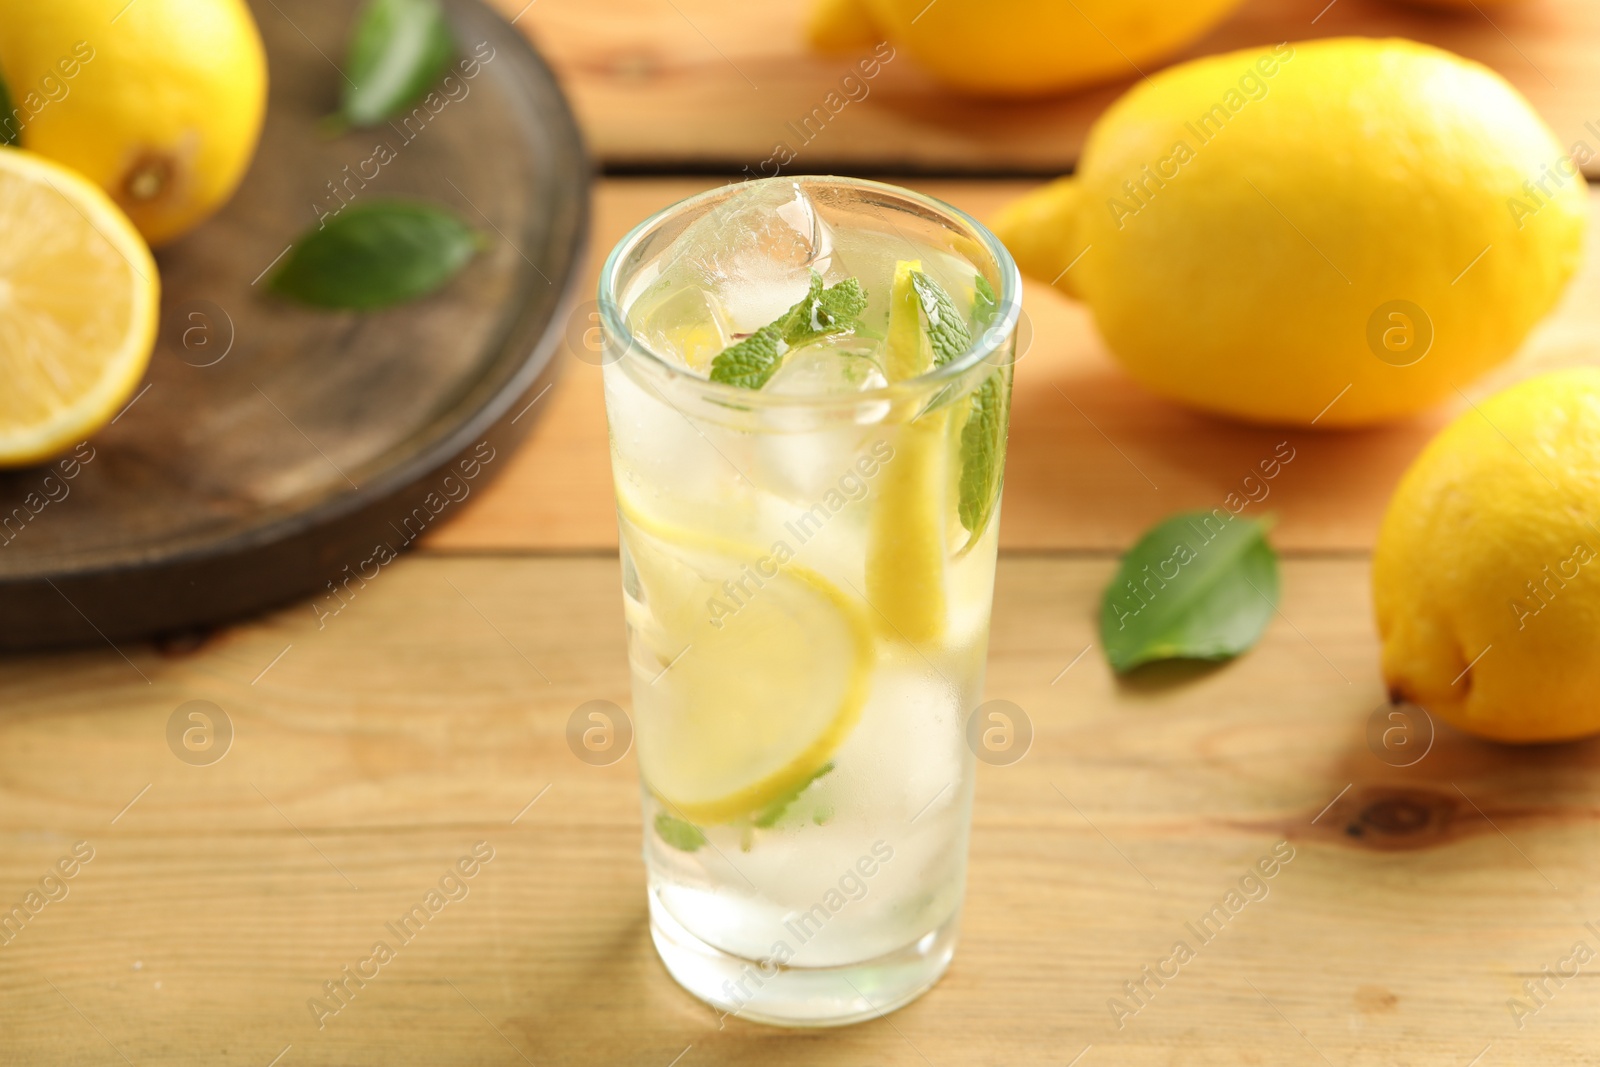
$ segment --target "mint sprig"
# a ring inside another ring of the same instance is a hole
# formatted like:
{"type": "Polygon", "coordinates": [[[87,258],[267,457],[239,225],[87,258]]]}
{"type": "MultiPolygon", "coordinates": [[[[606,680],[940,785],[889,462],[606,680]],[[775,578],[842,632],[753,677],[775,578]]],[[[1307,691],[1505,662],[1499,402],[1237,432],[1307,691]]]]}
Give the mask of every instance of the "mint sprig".
{"type": "Polygon", "coordinates": [[[752,823],[755,827],[765,829],[774,826],[807,789],[816,781],[833,770],[835,766],[831,760],[821,766],[816,771],[770,803],[753,818],[752,823]]]}
{"type": "Polygon", "coordinates": [[[976,539],[987,526],[996,499],[1003,461],[1004,439],[1004,420],[1003,399],[999,374],[992,374],[971,397],[968,419],[961,432],[961,452],[962,466],[959,484],[958,516],[963,526],[976,539]]]}
{"type": "Polygon", "coordinates": [[[831,286],[825,286],[821,275],[813,270],[807,295],[775,321],[726,349],[713,359],[709,376],[710,381],[751,389],[761,389],[778,369],[788,350],[820,337],[855,330],[859,316],[867,306],[867,292],[856,278],[848,278],[831,286]]]}
{"type": "Polygon", "coordinates": [[[999,307],[997,295],[992,286],[983,275],[977,274],[974,280],[975,291],[973,316],[975,325],[980,331],[988,328],[998,313],[999,307]]]}
{"type": "MultiPolygon", "coordinates": [[[[986,529],[998,495],[1004,456],[1007,393],[1002,380],[1003,371],[997,369],[970,395],[967,419],[961,430],[958,518],[975,540],[986,529]]],[[[971,346],[972,334],[950,295],[932,278],[920,272],[912,272],[911,279],[926,319],[935,365],[943,365],[963,355],[971,346]]],[[[987,327],[998,311],[998,301],[992,287],[982,275],[974,275],[973,320],[980,330],[987,327]]]]}
{"type": "Polygon", "coordinates": [[[654,826],[657,835],[669,846],[680,851],[693,852],[706,844],[707,840],[703,831],[692,823],[660,811],[655,817],[654,826]]]}
{"type": "Polygon", "coordinates": [[[709,380],[748,389],[761,389],[781,365],[782,356],[786,350],[781,323],[772,323],[721,352],[712,362],[709,380]]]}
{"type": "Polygon", "coordinates": [[[785,317],[785,342],[793,347],[819,337],[853,328],[858,318],[867,306],[867,294],[860,282],[852,277],[823,289],[821,276],[812,272],[812,289],[807,297],[789,311],[785,317]]]}
{"type": "Polygon", "coordinates": [[[943,365],[960,357],[971,346],[971,335],[966,322],[951,298],[938,283],[926,274],[912,271],[911,280],[927,320],[930,343],[933,353],[935,366],[943,365]]]}
{"type": "MultiPolygon", "coordinates": [[[[1001,374],[992,374],[972,396],[969,418],[962,431],[963,466],[960,480],[958,514],[963,525],[975,538],[986,528],[998,494],[998,483],[1003,469],[1005,438],[1005,404],[1009,394],[1002,391],[1001,374]]],[[[986,330],[999,313],[999,302],[994,289],[983,275],[977,274],[974,281],[973,321],[979,331],[986,330]]]]}

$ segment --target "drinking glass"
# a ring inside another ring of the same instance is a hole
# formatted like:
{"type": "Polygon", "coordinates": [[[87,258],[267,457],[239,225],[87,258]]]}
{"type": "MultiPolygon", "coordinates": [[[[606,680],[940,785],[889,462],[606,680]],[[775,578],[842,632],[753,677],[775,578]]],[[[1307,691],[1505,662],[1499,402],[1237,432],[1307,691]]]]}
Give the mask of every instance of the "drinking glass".
{"type": "Polygon", "coordinates": [[[668,971],[684,987],[725,1014],[790,1026],[838,1025],[877,1016],[913,1000],[941,976],[954,952],[962,904],[975,763],[964,729],[983,692],[1020,281],[1009,253],[983,226],[946,203],[888,184],[838,177],[795,177],[732,185],[685,200],[643,221],[609,254],[600,282],[604,385],[616,492],[653,941],[668,971]],[[707,379],[706,360],[784,311],[813,270],[823,283],[857,277],[867,290],[858,330],[790,349],[778,371],[758,389],[707,379]],[[923,301],[892,310],[914,266],[967,320],[964,347],[934,344],[935,366],[904,377],[905,321],[930,338],[941,308],[923,301]]]}

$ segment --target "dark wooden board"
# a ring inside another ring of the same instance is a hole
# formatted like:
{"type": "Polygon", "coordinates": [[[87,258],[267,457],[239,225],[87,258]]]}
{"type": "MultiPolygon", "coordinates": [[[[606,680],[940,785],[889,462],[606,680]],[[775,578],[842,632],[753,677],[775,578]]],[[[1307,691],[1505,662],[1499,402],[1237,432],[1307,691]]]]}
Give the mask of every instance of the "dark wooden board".
{"type": "Polygon", "coordinates": [[[265,134],[251,171],[235,199],[215,219],[158,254],[164,288],[162,332],[147,377],[116,422],[79,450],[83,462],[0,473],[0,518],[12,518],[0,542],[0,648],[22,648],[150,635],[212,624],[319,590],[328,595],[452,515],[504,465],[511,446],[538,416],[587,228],[590,170],[575,122],[548,68],[521,36],[478,0],[446,3],[462,57],[481,58],[474,78],[457,71],[445,94],[404,122],[329,138],[316,125],[338,102],[342,58],[358,0],[264,0],[254,6],[269,52],[272,88],[265,134]],[[445,290],[413,304],[373,314],[313,312],[269,296],[259,279],[296,239],[342,200],[416,196],[451,207],[483,232],[486,248],[445,290]]]}

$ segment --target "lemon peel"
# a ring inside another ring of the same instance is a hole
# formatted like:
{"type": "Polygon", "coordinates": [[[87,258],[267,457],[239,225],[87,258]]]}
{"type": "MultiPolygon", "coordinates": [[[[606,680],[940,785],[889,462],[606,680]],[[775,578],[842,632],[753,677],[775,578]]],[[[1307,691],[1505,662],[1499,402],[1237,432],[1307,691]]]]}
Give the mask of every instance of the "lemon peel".
{"type": "Polygon", "coordinates": [[[113,418],[145,371],[157,334],[160,287],[156,264],[134,225],[98,187],[66,168],[24,150],[0,147],[0,312],[0,452],[0,466],[18,466],[46,459],[87,438],[113,418]]]}

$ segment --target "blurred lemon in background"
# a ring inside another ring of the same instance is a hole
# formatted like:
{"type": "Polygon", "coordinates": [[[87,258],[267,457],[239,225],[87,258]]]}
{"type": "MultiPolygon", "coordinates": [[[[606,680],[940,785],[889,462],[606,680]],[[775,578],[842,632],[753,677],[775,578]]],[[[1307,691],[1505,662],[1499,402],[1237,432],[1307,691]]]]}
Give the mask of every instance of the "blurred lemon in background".
{"type": "Polygon", "coordinates": [[[1476,13],[1483,8],[1498,8],[1507,7],[1526,2],[1526,0],[1395,0],[1403,6],[1451,10],[1467,13],[1476,13]]]}
{"type": "Polygon", "coordinates": [[[101,189],[67,168],[21,149],[0,148],[0,384],[0,468],[43,460],[83,440],[113,418],[143,374],[156,338],[160,285],[153,258],[138,231],[101,189]]]}
{"type": "Polygon", "coordinates": [[[1556,301],[1579,263],[1587,219],[1586,188],[1574,162],[1523,98],[1496,73],[1441,50],[1407,41],[1345,38],[1230,53],[1175,66],[1138,85],[1111,107],[1092,129],[1077,174],[1041,189],[1008,208],[994,225],[1024,271],[1086,300],[1109,347],[1137,379],[1162,395],[1198,408],[1257,422],[1359,426],[1425,409],[1511,354],[1556,301]]]}
{"type": "Polygon", "coordinates": [[[806,31],[813,46],[825,51],[848,51],[886,40],[905,49],[918,65],[946,85],[978,95],[1011,97],[1043,95],[1106,81],[1139,76],[1141,66],[1168,56],[1209,30],[1237,6],[1238,0],[1026,0],[821,0],[815,0],[806,31]]]}
{"type": "Polygon", "coordinates": [[[13,118],[22,146],[75,168],[107,191],[153,245],[168,241],[193,228],[230,197],[246,171],[258,141],[266,103],[266,59],[257,28],[244,0],[139,0],[126,6],[105,0],[0,0],[0,72],[20,113],[13,118]]]}
{"type": "Polygon", "coordinates": [[[1514,386],[1460,416],[1432,442],[1403,477],[1384,518],[1373,562],[1373,586],[1385,681],[1394,696],[1415,702],[1462,729],[1497,740],[1523,742],[1561,740],[1600,732],[1600,508],[1600,369],[1584,368],[1545,375],[1514,386]]]}

